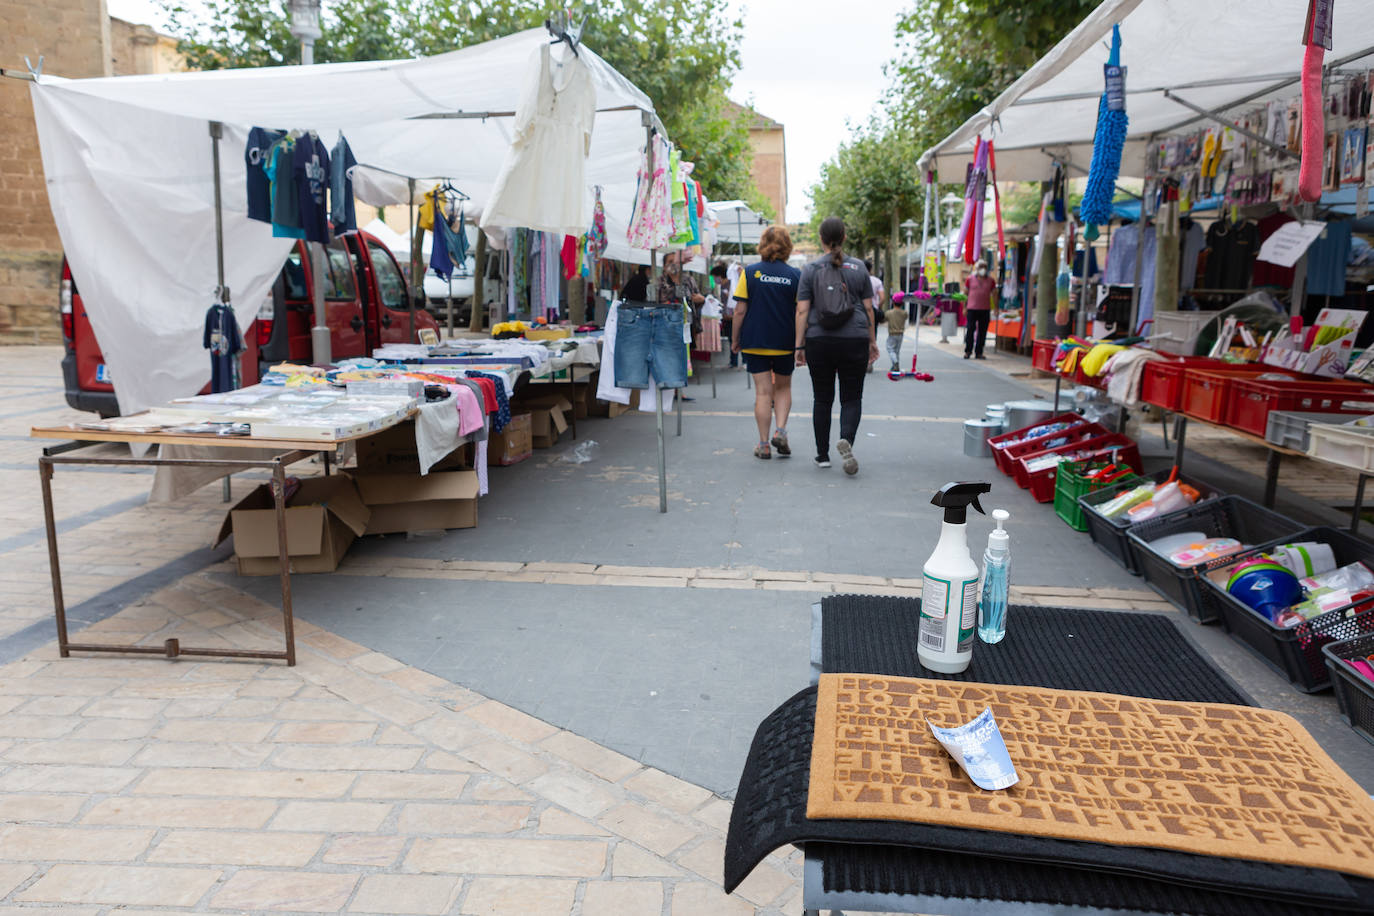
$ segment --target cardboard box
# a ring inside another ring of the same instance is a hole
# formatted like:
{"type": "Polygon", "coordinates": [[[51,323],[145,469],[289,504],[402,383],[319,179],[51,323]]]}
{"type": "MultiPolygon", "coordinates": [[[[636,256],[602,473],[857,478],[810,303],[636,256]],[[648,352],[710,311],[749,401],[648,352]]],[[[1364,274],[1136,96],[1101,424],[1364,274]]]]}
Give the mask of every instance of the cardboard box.
{"type": "MultiPolygon", "coordinates": [[[[350,477],[342,475],[302,479],[285,512],[290,572],[295,573],[332,572],[354,540],[366,530],[370,515],[350,477]]],[[[278,575],[280,570],[276,514],[270,485],[264,484],[255,489],[228,512],[215,542],[216,546],[233,534],[239,575],[278,575]]]]}
{"type": "Polygon", "coordinates": [[[488,442],[488,466],[510,466],[531,457],[533,448],[531,434],[531,415],[527,413],[513,414],[510,421],[501,433],[490,432],[488,442]]]}
{"type": "Polygon", "coordinates": [[[563,394],[554,393],[535,396],[523,396],[512,404],[512,412],[518,410],[529,413],[531,417],[531,440],[534,448],[549,448],[553,446],[561,434],[568,428],[567,413],[572,410],[572,405],[563,394]]]}
{"type": "Polygon", "coordinates": [[[538,327],[527,329],[524,336],[528,340],[537,341],[570,338],[572,335],[572,329],[567,327],[538,327]]]}
{"type": "Polygon", "coordinates": [[[417,474],[379,474],[357,473],[356,480],[362,501],[370,512],[365,534],[379,534],[469,528],[477,526],[478,478],[476,471],[431,472],[423,478],[417,474]]]}
{"type": "MultiPolygon", "coordinates": [[[[415,435],[415,420],[408,421],[357,441],[356,448],[356,462],[358,470],[374,473],[419,474],[420,467],[415,435]]],[[[461,446],[431,467],[430,472],[450,470],[472,469],[472,449],[461,446]]]]}

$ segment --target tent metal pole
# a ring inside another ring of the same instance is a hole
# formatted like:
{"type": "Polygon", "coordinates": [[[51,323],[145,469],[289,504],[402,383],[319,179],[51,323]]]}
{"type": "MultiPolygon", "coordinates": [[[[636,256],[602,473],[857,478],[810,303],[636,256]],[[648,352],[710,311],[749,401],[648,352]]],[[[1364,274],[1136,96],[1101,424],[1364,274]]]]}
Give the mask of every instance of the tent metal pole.
{"type": "MultiPolygon", "coordinates": [[[[222,122],[210,121],[209,128],[212,150],[213,184],[215,220],[217,278],[216,298],[227,306],[230,302],[230,292],[225,285],[224,248],[222,202],[222,186],[219,142],[222,137],[222,122]]],[[[228,503],[232,500],[230,475],[226,474],[222,482],[222,501],[228,503]]]]}
{"type": "MultiPolygon", "coordinates": [[[[655,410],[658,456],[659,508],[660,514],[667,513],[666,467],[666,447],[664,431],[664,422],[661,391],[652,388],[641,390],[649,391],[655,400],[655,410]]],[[[647,173],[652,176],[654,167],[653,125],[647,112],[642,112],[642,119],[646,133],[646,151],[647,173]]],[[[658,249],[651,249],[651,277],[646,296],[650,302],[656,302],[658,297],[659,270],[658,249]]]]}
{"type": "MultiPolygon", "coordinates": [[[[422,246],[416,244],[416,221],[414,207],[415,178],[408,178],[409,233],[412,249],[410,253],[411,283],[411,295],[409,299],[409,320],[408,341],[412,343],[416,340],[415,317],[415,302],[417,296],[423,296],[423,289],[422,280],[418,273],[417,268],[419,252],[422,246]]],[[[450,315],[452,310],[450,297],[449,306],[450,315]]]]}

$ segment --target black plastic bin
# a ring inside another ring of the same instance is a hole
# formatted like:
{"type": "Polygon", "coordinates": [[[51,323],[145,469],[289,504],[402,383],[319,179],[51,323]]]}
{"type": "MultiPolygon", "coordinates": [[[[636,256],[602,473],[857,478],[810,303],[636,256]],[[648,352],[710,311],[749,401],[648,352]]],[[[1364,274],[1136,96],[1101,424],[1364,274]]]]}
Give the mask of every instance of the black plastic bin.
{"type": "MultiPolygon", "coordinates": [[[[1246,645],[1299,689],[1305,692],[1318,692],[1331,686],[1330,673],[1323,659],[1323,647],[1336,642],[1374,633],[1374,600],[1338,608],[1289,628],[1277,626],[1228,594],[1223,586],[1209,580],[1203,584],[1207,606],[1220,612],[1224,626],[1232,636],[1246,645]]],[[[1342,529],[1318,527],[1303,530],[1276,543],[1318,541],[1331,545],[1338,566],[1361,561],[1374,567],[1374,545],[1342,529]]],[[[1228,564],[1264,551],[1255,549],[1226,559],[1228,564]]]]}
{"type": "Polygon", "coordinates": [[[1189,568],[1179,568],[1148,546],[1149,542],[1168,535],[1194,530],[1201,531],[1205,537],[1233,537],[1256,549],[1293,540],[1303,528],[1298,522],[1241,497],[1229,495],[1202,501],[1191,507],[1134,525],[1127,532],[1128,542],[1140,565],[1141,574],[1152,587],[1199,623],[1209,623],[1218,619],[1213,606],[1204,606],[1199,578],[1212,569],[1235,562],[1231,556],[1189,568]]]}
{"type": "Polygon", "coordinates": [[[1374,655],[1374,634],[1325,645],[1322,649],[1331,678],[1341,714],[1356,732],[1374,744],[1374,684],[1347,665],[1346,660],[1354,658],[1364,659],[1374,655]]]}
{"type": "MultiPolygon", "coordinates": [[[[1097,508],[1126,490],[1138,485],[1140,480],[1127,483],[1114,484],[1080,497],[1079,502],[1090,538],[1094,544],[1132,575],[1141,576],[1139,563],[1125,534],[1133,525],[1128,519],[1104,517],[1097,508]]],[[[1178,480],[1198,490],[1201,501],[1218,495],[1218,491],[1194,478],[1180,474],[1178,480]]],[[[1146,476],[1155,483],[1163,483],[1171,474],[1172,470],[1164,470],[1146,476]]]]}

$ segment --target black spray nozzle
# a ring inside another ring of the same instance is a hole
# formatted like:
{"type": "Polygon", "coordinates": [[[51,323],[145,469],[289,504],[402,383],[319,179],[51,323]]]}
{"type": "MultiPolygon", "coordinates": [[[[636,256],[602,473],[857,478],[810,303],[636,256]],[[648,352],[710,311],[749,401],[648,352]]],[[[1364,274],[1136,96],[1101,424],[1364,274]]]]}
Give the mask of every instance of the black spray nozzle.
{"type": "Polygon", "coordinates": [[[967,507],[971,504],[979,513],[987,514],[977,500],[980,494],[991,492],[991,484],[984,482],[951,482],[940,488],[932,499],[932,504],[944,508],[944,521],[953,524],[962,524],[966,523],[967,507]]]}

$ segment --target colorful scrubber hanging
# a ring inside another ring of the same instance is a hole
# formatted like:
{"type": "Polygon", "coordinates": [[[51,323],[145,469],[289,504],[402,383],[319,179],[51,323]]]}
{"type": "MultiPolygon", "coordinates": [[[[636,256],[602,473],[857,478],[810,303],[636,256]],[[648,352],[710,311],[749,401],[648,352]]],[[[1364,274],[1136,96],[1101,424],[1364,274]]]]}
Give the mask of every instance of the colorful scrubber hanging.
{"type": "Polygon", "coordinates": [[[1299,194],[1304,201],[1315,202],[1321,199],[1324,161],[1324,142],[1325,120],[1322,65],[1325,51],[1331,47],[1332,11],[1334,0],[1309,0],[1309,7],[1303,35],[1305,49],[1301,75],[1302,104],[1301,113],[1301,153],[1298,188],[1299,194]]]}
{"type": "Polygon", "coordinates": [[[1092,159],[1086,187],[1081,206],[1082,219],[1089,225],[1106,224],[1110,220],[1117,178],[1119,174],[1128,126],[1128,119],[1125,107],[1124,70],[1120,65],[1121,40],[1119,26],[1114,25],[1108,63],[1104,66],[1105,88],[1100,100],[1098,120],[1094,138],[1092,159]]]}

